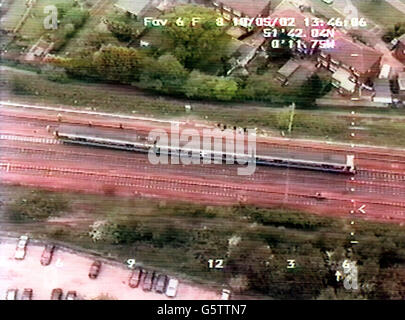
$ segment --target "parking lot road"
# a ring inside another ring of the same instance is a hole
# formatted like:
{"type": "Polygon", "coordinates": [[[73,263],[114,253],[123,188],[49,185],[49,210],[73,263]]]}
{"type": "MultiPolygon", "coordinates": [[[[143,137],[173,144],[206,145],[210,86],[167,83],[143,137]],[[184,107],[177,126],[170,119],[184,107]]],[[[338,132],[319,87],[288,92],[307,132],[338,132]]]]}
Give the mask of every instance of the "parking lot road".
{"type": "MultiPolygon", "coordinates": [[[[40,260],[44,247],[34,244],[28,244],[25,260],[15,260],[14,255],[16,247],[14,240],[0,242],[0,299],[5,300],[7,289],[18,288],[17,299],[20,300],[24,288],[33,288],[32,300],[50,300],[52,289],[59,288],[63,290],[63,300],[68,291],[77,291],[78,299],[94,299],[102,294],[106,294],[118,300],[152,300],[171,299],[164,294],[160,294],[153,291],[147,293],[140,288],[130,288],[128,282],[131,270],[126,269],[124,264],[122,268],[104,263],[97,278],[93,280],[88,277],[89,269],[94,259],[59,249],[55,251],[53,259],[48,266],[41,265],[40,260]]],[[[179,289],[175,299],[197,299],[216,300],[220,298],[218,292],[197,286],[183,283],[180,281],[179,289]]]]}

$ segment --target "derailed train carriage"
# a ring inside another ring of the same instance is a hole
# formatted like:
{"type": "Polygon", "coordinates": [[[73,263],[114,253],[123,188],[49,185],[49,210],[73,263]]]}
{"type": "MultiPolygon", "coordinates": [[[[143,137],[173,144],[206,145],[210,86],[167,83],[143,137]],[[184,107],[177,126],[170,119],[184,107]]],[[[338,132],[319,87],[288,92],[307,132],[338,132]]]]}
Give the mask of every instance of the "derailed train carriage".
{"type": "Polygon", "coordinates": [[[290,157],[286,157],[263,155],[252,155],[220,152],[212,150],[193,149],[184,147],[172,147],[168,145],[159,145],[159,143],[149,141],[145,136],[129,135],[122,132],[106,132],[92,128],[65,126],[59,126],[54,132],[55,137],[65,143],[68,143],[130,151],[145,153],[152,151],[158,155],[163,154],[180,156],[189,157],[198,157],[202,160],[210,160],[215,163],[229,163],[229,159],[238,159],[240,164],[241,160],[250,161],[255,161],[256,165],[263,166],[271,166],[321,171],[326,172],[352,174],[356,174],[356,169],[353,155],[346,155],[344,163],[329,161],[317,161],[305,159],[295,159],[290,157]]]}

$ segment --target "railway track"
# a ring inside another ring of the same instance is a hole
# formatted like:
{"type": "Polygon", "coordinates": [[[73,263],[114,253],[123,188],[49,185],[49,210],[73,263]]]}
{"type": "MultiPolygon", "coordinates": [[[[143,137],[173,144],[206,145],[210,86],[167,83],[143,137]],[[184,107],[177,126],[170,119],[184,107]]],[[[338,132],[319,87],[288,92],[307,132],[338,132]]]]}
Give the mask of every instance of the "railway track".
{"type": "MultiPolygon", "coordinates": [[[[380,148],[371,146],[369,147],[357,147],[354,149],[349,146],[345,147],[338,145],[331,146],[330,144],[326,145],[322,145],[319,141],[307,146],[308,142],[276,141],[266,141],[261,138],[257,138],[257,150],[268,148],[283,148],[292,152],[301,150],[310,152],[319,151],[335,154],[345,155],[350,154],[354,154],[357,160],[368,161],[374,161],[384,163],[396,164],[405,166],[405,150],[402,152],[390,150],[379,151],[375,150],[364,150],[367,148],[380,148]]],[[[9,117],[21,118],[24,122],[27,119],[31,119],[43,122],[44,127],[50,122],[59,125],[60,123],[76,125],[83,125],[88,126],[88,120],[82,119],[69,120],[65,118],[62,122],[58,122],[57,117],[42,117],[36,118],[20,115],[8,116],[9,117]]],[[[101,123],[99,118],[93,121],[93,127],[113,129],[119,129],[119,124],[110,123],[110,124],[101,123]]],[[[149,129],[142,128],[138,129],[130,126],[125,126],[125,131],[135,131],[139,134],[148,135],[151,128],[149,129]]],[[[135,119],[144,119],[144,121],[155,121],[154,119],[133,117],[135,119]]],[[[164,123],[170,123],[170,121],[163,120],[164,123]]],[[[185,124],[185,122],[175,122],[179,124],[185,124]]],[[[128,115],[128,119],[133,118],[128,115]]],[[[71,112],[77,112],[75,110],[71,112]]]]}
{"type": "MultiPolygon", "coordinates": [[[[0,169],[8,173],[34,173],[46,176],[51,176],[70,177],[76,179],[95,181],[106,183],[111,183],[118,186],[152,188],[159,190],[164,189],[171,191],[190,193],[203,194],[234,198],[241,194],[251,195],[252,194],[267,196],[272,195],[285,196],[285,191],[275,188],[273,189],[267,186],[257,186],[226,183],[222,183],[202,181],[198,179],[187,179],[176,177],[167,177],[145,174],[123,174],[99,172],[88,170],[43,166],[6,162],[0,163],[0,169]]],[[[379,205],[402,208],[405,208],[405,202],[399,201],[387,201],[367,199],[361,199],[361,203],[379,205]]],[[[350,205],[353,201],[351,196],[339,197],[330,195],[323,198],[329,201],[337,201],[346,205],[350,205]]],[[[314,195],[296,191],[287,193],[289,197],[293,197],[305,199],[314,199],[314,195]]]]}

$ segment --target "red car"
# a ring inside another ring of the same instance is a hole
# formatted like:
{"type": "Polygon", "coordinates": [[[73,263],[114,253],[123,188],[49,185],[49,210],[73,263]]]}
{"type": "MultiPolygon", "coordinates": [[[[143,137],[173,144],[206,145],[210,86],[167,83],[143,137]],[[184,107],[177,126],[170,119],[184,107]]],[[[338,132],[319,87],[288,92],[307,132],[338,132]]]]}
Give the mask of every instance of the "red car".
{"type": "Polygon", "coordinates": [[[152,289],[155,278],[155,272],[146,272],[146,274],[143,281],[143,290],[146,291],[151,291],[152,289]]]}
{"type": "Polygon", "coordinates": [[[29,288],[25,288],[21,297],[21,300],[32,300],[33,289],[29,288]]]}
{"type": "Polygon", "coordinates": [[[101,262],[99,261],[94,261],[90,268],[89,274],[88,275],[90,279],[96,279],[98,277],[101,267],[101,262]]]}
{"type": "Polygon", "coordinates": [[[55,246],[50,244],[49,244],[47,245],[46,245],[42,254],[40,262],[41,262],[41,264],[45,266],[50,264],[53,255],[54,249],[55,251],[55,246]]]}
{"type": "Polygon", "coordinates": [[[129,283],[128,283],[131,288],[135,288],[139,286],[143,272],[141,268],[137,267],[138,268],[135,268],[131,275],[130,280],[129,278],[129,283]]]}
{"type": "Polygon", "coordinates": [[[61,288],[55,288],[57,289],[53,289],[51,295],[51,300],[61,300],[62,298],[62,296],[63,292],[61,288]]]}

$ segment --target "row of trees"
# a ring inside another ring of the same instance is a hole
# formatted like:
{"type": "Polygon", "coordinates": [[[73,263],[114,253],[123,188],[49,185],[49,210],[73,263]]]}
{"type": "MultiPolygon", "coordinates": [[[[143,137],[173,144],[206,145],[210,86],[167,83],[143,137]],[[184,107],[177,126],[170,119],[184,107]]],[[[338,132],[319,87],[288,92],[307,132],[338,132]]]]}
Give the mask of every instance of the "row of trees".
{"type": "Polygon", "coordinates": [[[208,75],[195,70],[190,73],[173,54],[166,54],[156,58],[148,56],[146,51],[131,48],[111,46],[107,46],[91,55],[87,54],[76,58],[56,58],[52,61],[56,66],[65,68],[68,74],[77,77],[90,77],[127,84],[133,84],[140,87],[166,93],[184,95],[190,98],[227,101],[234,100],[252,100],[273,101],[277,99],[282,103],[289,103],[295,100],[302,105],[310,105],[321,94],[325,85],[317,75],[312,76],[301,88],[292,88],[287,92],[278,90],[272,81],[261,76],[253,75],[245,79],[208,75]]]}
{"type": "MultiPolygon", "coordinates": [[[[147,217],[135,210],[109,212],[103,219],[92,224],[87,235],[88,241],[101,242],[101,247],[136,248],[144,246],[159,257],[168,253],[184,256],[184,262],[174,261],[183,271],[199,275],[203,278],[212,275],[213,279],[219,275],[221,280],[227,280],[233,290],[243,293],[260,293],[277,299],[405,299],[405,243],[402,238],[404,226],[359,221],[353,226],[358,244],[350,245],[351,236],[347,220],[309,215],[280,208],[268,209],[245,206],[237,206],[233,208],[217,207],[205,207],[197,205],[179,206],[152,206],[147,217]],[[355,261],[358,268],[358,290],[348,290],[344,288],[342,279],[337,280],[336,271],[342,271],[342,263],[346,260],[355,261]],[[223,259],[223,269],[210,269],[207,264],[208,259],[223,259]]],[[[68,212],[71,205],[61,195],[36,191],[22,195],[6,206],[6,212],[12,221],[38,221],[42,223],[48,218],[68,212]]],[[[67,241],[76,241],[70,238],[66,229],[57,229],[54,234],[49,230],[49,236],[67,241]]],[[[156,267],[165,262],[155,259],[156,267]]]]}
{"type": "Polygon", "coordinates": [[[211,207],[210,211],[215,215],[203,219],[201,214],[208,211],[195,206],[190,208],[188,214],[165,208],[166,221],[159,218],[140,221],[139,217],[118,215],[106,221],[91,226],[90,236],[94,239],[95,229],[103,234],[97,241],[130,246],[148,244],[156,249],[169,250],[177,249],[194,258],[196,262],[193,272],[203,275],[207,272],[221,273],[235,292],[242,293],[258,293],[278,299],[405,299],[404,279],[405,244],[401,239],[401,227],[369,223],[358,222],[356,232],[359,242],[357,246],[351,246],[346,220],[319,217],[283,209],[266,209],[253,207],[239,206],[224,211],[218,207],[211,207]],[[343,278],[337,280],[336,271],[344,273],[342,265],[345,260],[355,261],[358,268],[358,290],[346,290],[343,285],[343,278]],[[222,258],[224,262],[221,270],[208,269],[207,261],[214,258],[222,258]],[[230,222],[225,227],[217,219],[225,216],[230,222]],[[176,224],[171,223],[174,213],[176,217],[176,224]]]}

